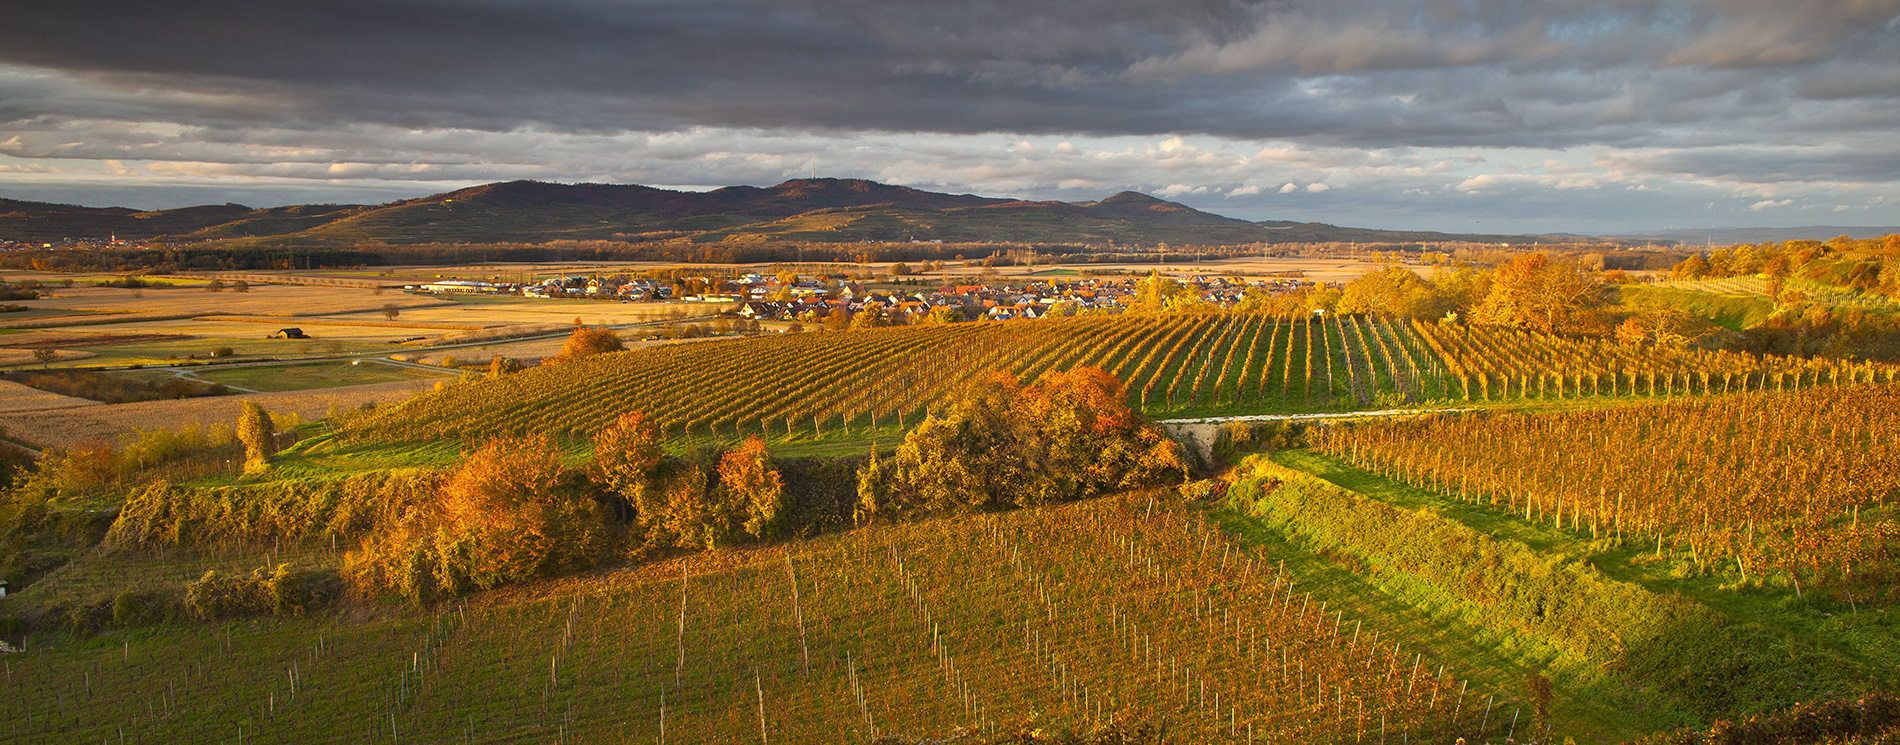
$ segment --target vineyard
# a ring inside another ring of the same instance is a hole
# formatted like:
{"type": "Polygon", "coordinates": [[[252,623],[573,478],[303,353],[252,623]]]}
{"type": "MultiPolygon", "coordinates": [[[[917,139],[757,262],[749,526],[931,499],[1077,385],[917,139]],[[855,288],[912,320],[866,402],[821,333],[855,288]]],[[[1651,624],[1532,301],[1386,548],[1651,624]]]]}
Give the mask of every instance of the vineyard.
{"type": "Polygon", "coordinates": [[[1653,542],[1656,554],[1686,550],[1698,569],[1734,573],[1744,582],[1786,577],[1795,588],[1881,578],[1900,532],[1891,501],[1900,490],[1900,389],[1885,385],[1861,385],[1740,395],[1537,415],[1435,418],[1410,422],[1387,421],[1329,428],[1315,437],[1316,448],[1377,472],[1594,539],[1653,542]]]}
{"type": "Polygon", "coordinates": [[[1218,314],[1092,317],[813,333],[662,347],[594,357],[465,384],[356,417],[344,429],[358,440],[455,440],[505,433],[591,434],[625,410],[638,409],[669,434],[731,438],[754,432],[771,437],[826,436],[858,429],[912,425],[950,388],[978,371],[1005,369],[1024,379],[1082,365],[1100,366],[1127,383],[1130,405],[1150,415],[1342,411],[1414,402],[1497,402],[1623,396],[1660,397],[1807,387],[1893,379],[1894,367],[1874,363],[1776,357],[1588,341],[1516,330],[1353,316],[1290,321],[1265,314],[1218,314]]]}
{"type": "Polygon", "coordinates": [[[1531,715],[1517,700],[1333,607],[1333,600],[1301,589],[1281,567],[1258,561],[1170,494],[1137,494],[1044,509],[868,529],[768,549],[692,556],[594,577],[486,595],[438,612],[390,621],[332,625],[293,621],[163,630],[50,654],[9,655],[0,708],[16,740],[84,742],[252,741],[457,742],[852,742],[882,734],[941,735],[960,727],[997,732],[1020,726],[1086,729],[1111,722],[1166,723],[1169,742],[1449,742],[1459,736],[1497,740],[1532,729],[1531,715]]]}

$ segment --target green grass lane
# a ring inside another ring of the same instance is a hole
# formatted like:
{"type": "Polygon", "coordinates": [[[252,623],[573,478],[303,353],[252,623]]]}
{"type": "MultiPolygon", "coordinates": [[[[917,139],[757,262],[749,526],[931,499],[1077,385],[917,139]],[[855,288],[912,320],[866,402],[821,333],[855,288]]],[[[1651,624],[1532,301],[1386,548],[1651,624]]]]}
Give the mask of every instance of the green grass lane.
{"type": "Polygon", "coordinates": [[[1892,690],[1900,681],[1900,626],[1891,592],[1878,586],[1810,588],[1799,598],[1783,577],[1743,582],[1736,572],[1696,568],[1687,553],[1657,552],[1654,543],[1633,537],[1620,544],[1606,534],[1592,540],[1588,529],[1561,530],[1527,521],[1500,508],[1466,502],[1450,494],[1411,486],[1310,451],[1292,450],[1274,453],[1273,462],[1318,476],[1338,486],[1401,508],[1431,511],[1498,539],[1517,541],[1546,555],[1586,561],[1612,579],[1637,584],[1656,594],[1680,594],[1728,618],[1722,640],[1711,645],[1723,655],[1684,660],[1674,681],[1665,681],[1674,696],[1700,709],[1743,713],[1772,710],[1805,700],[1847,697],[1868,689],[1892,690]]]}

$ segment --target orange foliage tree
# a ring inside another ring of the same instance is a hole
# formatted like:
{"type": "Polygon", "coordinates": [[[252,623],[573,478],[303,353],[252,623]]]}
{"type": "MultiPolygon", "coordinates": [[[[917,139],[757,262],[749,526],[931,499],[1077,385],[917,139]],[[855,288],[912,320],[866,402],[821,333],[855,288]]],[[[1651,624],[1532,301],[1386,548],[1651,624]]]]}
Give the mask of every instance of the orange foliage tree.
{"type": "Polygon", "coordinates": [[[1022,387],[1008,372],[996,371],[977,379],[916,428],[899,448],[886,479],[870,471],[860,475],[860,491],[868,490],[873,504],[897,510],[946,511],[980,509],[1001,504],[1032,505],[1086,498],[1111,491],[1178,480],[1188,471],[1177,444],[1127,406],[1127,393],[1120,380],[1100,369],[1087,366],[1047,373],[1032,386],[1022,387]]]}
{"type": "Polygon", "coordinates": [[[535,435],[517,438],[493,438],[466,455],[463,466],[445,479],[432,504],[418,506],[351,557],[345,572],[360,589],[390,593],[418,600],[524,581],[588,565],[597,555],[602,542],[603,517],[594,499],[569,485],[558,448],[547,437],[535,435]]]}

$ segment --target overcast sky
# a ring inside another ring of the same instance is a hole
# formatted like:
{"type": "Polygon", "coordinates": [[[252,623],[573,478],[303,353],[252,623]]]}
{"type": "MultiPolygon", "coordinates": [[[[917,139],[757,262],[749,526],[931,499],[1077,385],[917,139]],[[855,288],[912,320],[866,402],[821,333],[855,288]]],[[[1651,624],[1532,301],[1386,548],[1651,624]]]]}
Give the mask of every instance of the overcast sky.
{"type": "Polygon", "coordinates": [[[1079,201],[1134,189],[1234,217],[1441,230],[1614,232],[1675,227],[1900,224],[1900,0],[777,0],[140,0],[9,2],[0,22],[0,197],[151,208],[231,201],[257,206],[307,202],[375,203],[499,180],[634,183],[685,188],[771,184],[814,172],[961,193],[1079,201]]]}

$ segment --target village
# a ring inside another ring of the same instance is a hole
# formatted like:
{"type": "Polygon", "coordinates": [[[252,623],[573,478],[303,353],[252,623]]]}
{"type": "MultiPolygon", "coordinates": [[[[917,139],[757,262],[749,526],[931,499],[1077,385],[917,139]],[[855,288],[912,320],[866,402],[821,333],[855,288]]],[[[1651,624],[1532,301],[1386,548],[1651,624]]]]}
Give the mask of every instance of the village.
{"type": "MultiPolygon", "coordinates": [[[[629,274],[555,277],[529,283],[495,283],[470,280],[447,280],[404,286],[410,292],[440,295],[468,294],[518,296],[526,298],[733,304],[737,316],[756,321],[782,321],[810,324],[847,322],[873,309],[878,322],[858,321],[859,325],[903,325],[927,322],[1033,319],[1048,316],[1120,313],[1135,303],[1143,276],[1128,274],[1115,276],[1011,277],[996,275],[950,275],[933,282],[915,277],[837,273],[805,274],[782,272],[773,276],[750,272],[731,277],[685,276],[667,278],[637,277],[629,274]]],[[[1232,308],[1251,291],[1282,296],[1316,284],[1298,276],[1249,279],[1235,276],[1194,273],[1175,278],[1184,288],[1194,290],[1210,308],[1232,308]]]]}

